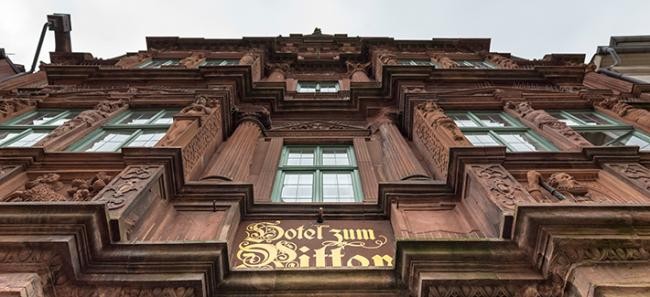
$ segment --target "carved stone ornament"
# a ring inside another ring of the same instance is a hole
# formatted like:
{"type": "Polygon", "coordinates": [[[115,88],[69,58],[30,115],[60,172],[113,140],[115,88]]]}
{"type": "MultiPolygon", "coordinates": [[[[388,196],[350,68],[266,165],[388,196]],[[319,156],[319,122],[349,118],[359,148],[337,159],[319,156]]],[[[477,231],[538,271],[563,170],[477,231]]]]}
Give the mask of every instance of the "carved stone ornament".
{"type": "Polygon", "coordinates": [[[619,116],[629,121],[637,124],[641,126],[650,131],[650,111],[644,109],[638,108],[624,102],[620,98],[612,97],[604,100],[599,103],[598,102],[598,106],[610,110],[615,113],[619,116]]]}
{"type": "Polygon", "coordinates": [[[235,117],[237,120],[237,122],[247,121],[251,121],[256,123],[260,125],[260,129],[264,130],[271,128],[271,123],[270,112],[264,107],[259,106],[255,105],[242,105],[235,110],[235,117]]]}
{"type": "Polygon", "coordinates": [[[126,205],[130,196],[134,196],[137,192],[143,189],[153,175],[153,171],[159,168],[158,166],[130,166],[117,178],[110,184],[93,200],[98,201],[105,201],[108,209],[111,210],[120,209],[126,205]]]}
{"type": "Polygon", "coordinates": [[[122,58],[114,65],[116,66],[125,69],[132,68],[135,66],[140,64],[149,59],[152,57],[150,53],[146,52],[141,52],[134,55],[130,55],[122,58]]]}
{"type": "Polygon", "coordinates": [[[506,103],[505,108],[513,111],[523,119],[528,121],[541,129],[546,128],[554,131],[555,132],[571,141],[576,147],[588,146],[592,146],[592,144],[586,140],[578,133],[565,123],[560,121],[543,110],[536,110],[532,108],[528,102],[516,102],[510,101],[506,103]]]}
{"type": "Polygon", "coordinates": [[[38,201],[88,201],[104,188],[110,181],[112,177],[103,172],[99,172],[97,175],[90,179],[77,179],[73,180],[68,191],[63,191],[66,187],[61,180],[61,175],[54,173],[50,173],[42,175],[30,181],[25,184],[25,190],[15,192],[8,196],[4,201],[13,202],[38,201]]]}
{"type": "Polygon", "coordinates": [[[510,174],[500,165],[472,165],[471,167],[475,172],[478,178],[482,179],[483,183],[485,183],[494,200],[506,209],[513,210],[517,203],[530,201],[526,197],[528,194],[510,174]]]}
{"type": "Polygon", "coordinates": [[[55,129],[42,139],[39,143],[44,143],[63,135],[69,131],[79,127],[90,127],[94,124],[108,118],[113,113],[126,106],[126,102],[122,100],[108,101],[109,100],[98,103],[93,109],[83,111],[73,118],[55,129]]]}
{"type": "MultiPolygon", "coordinates": [[[[571,201],[579,202],[592,201],[588,187],[577,181],[575,179],[572,175],[564,172],[558,172],[550,175],[550,177],[544,182],[549,186],[556,190],[571,201]]],[[[542,177],[539,172],[532,170],[527,172],[528,192],[538,201],[549,202],[549,200],[542,192],[542,187],[540,184],[542,177]]]]}
{"type": "Polygon", "coordinates": [[[431,101],[427,101],[419,104],[415,107],[423,114],[424,118],[431,126],[440,127],[444,128],[451,134],[454,141],[463,142],[465,139],[460,129],[451,118],[450,118],[445,114],[443,109],[438,106],[435,102],[431,101]]]}
{"type": "Polygon", "coordinates": [[[382,53],[384,54],[380,54],[378,60],[384,65],[398,65],[397,56],[391,53],[382,53]]]}
{"type": "Polygon", "coordinates": [[[275,130],[320,130],[318,131],[327,130],[349,130],[353,129],[356,130],[364,128],[347,125],[339,121],[310,121],[306,122],[292,123],[292,124],[272,129],[275,130]]]}
{"type": "Polygon", "coordinates": [[[366,63],[357,63],[349,61],[346,61],[347,71],[348,75],[350,75],[351,80],[357,82],[365,82],[370,81],[369,76],[368,78],[367,70],[370,65],[370,62],[366,63]]]}
{"type": "Polygon", "coordinates": [[[448,69],[455,68],[457,65],[454,61],[447,56],[443,54],[437,53],[435,53],[431,55],[431,60],[442,69],[448,69]]]}
{"type": "Polygon", "coordinates": [[[611,168],[618,173],[622,175],[638,187],[646,191],[650,192],[650,169],[649,169],[642,165],[637,163],[611,163],[606,165],[611,168]]]}
{"type": "Polygon", "coordinates": [[[36,107],[38,101],[34,100],[21,98],[13,98],[9,99],[4,99],[0,100],[0,120],[6,119],[26,109],[36,107]]]}
{"type": "Polygon", "coordinates": [[[497,68],[508,69],[518,69],[519,65],[511,59],[505,57],[497,54],[487,54],[486,57],[489,61],[500,67],[497,68]]]}

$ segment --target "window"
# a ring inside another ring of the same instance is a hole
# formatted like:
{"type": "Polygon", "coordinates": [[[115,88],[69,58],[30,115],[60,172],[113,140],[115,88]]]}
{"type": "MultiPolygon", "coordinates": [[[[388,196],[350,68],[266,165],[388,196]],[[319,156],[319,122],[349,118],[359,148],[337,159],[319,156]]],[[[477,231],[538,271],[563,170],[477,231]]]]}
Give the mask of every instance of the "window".
{"type": "Polygon", "coordinates": [[[202,62],[200,66],[223,66],[236,65],[240,64],[238,59],[207,59],[203,62],[202,62]]]}
{"type": "Polygon", "coordinates": [[[69,150],[75,151],[96,152],[109,152],[118,151],[123,147],[152,147],[164,136],[173,119],[173,115],[177,111],[167,110],[130,110],[119,115],[114,119],[89,135],[77,144],[72,146],[69,150]]]}
{"type": "Polygon", "coordinates": [[[486,61],[482,61],[462,60],[458,60],[460,61],[455,61],[458,67],[461,68],[484,69],[497,69],[496,65],[486,61]]]}
{"type": "Polygon", "coordinates": [[[418,66],[437,66],[432,61],[424,59],[399,59],[398,62],[399,65],[418,66]]]}
{"type": "Polygon", "coordinates": [[[475,146],[494,146],[505,145],[508,152],[550,151],[555,149],[553,146],[544,140],[518,121],[503,112],[464,112],[460,113],[450,113],[448,114],[454,121],[464,134],[467,139],[475,146]]]}
{"type": "Polygon", "coordinates": [[[318,202],[330,203],[357,202],[362,201],[358,172],[352,146],[284,146],[273,194],[273,200],[279,202],[299,203],[318,202]]]}
{"type": "Polygon", "coordinates": [[[0,147],[29,147],[34,145],[46,136],[53,130],[78,114],[78,111],[56,110],[44,110],[32,111],[19,116],[0,125],[0,147]]]}
{"type": "Polygon", "coordinates": [[[650,136],[644,133],[635,130],[632,126],[621,123],[597,112],[591,111],[557,111],[550,114],[573,128],[577,132],[581,134],[588,141],[597,146],[639,146],[641,151],[650,151],[650,136]]]}
{"type": "Polygon", "coordinates": [[[339,86],[338,82],[334,81],[308,82],[310,81],[299,81],[297,88],[297,92],[302,93],[335,93],[339,91],[339,86]]]}
{"type": "Polygon", "coordinates": [[[152,59],[152,60],[145,62],[139,66],[139,68],[154,69],[158,69],[164,66],[179,66],[180,64],[180,60],[178,59],[152,59]]]}

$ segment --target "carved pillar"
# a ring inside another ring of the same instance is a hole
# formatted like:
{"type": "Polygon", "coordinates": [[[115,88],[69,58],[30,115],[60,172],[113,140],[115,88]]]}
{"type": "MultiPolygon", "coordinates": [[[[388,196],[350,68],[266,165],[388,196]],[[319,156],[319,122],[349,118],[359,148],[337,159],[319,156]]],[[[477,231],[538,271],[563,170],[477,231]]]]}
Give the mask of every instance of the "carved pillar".
{"type": "Polygon", "coordinates": [[[270,120],[268,111],[263,108],[248,107],[248,111],[238,112],[239,124],[234,132],[226,142],[216,158],[212,161],[211,165],[203,175],[201,180],[236,181],[246,181],[249,175],[250,167],[257,142],[262,135],[264,128],[270,128],[270,120]]]}
{"type": "Polygon", "coordinates": [[[165,198],[165,191],[162,179],[163,166],[159,165],[134,165],[128,166],[101,191],[95,196],[94,201],[106,202],[107,207],[112,239],[116,241],[123,240],[130,240],[129,235],[142,217],[146,214],[152,203],[156,198],[165,198]]]}
{"type": "Polygon", "coordinates": [[[455,68],[457,65],[454,61],[445,55],[443,54],[432,54],[431,57],[431,61],[435,63],[439,67],[437,68],[448,69],[455,68]]]}
{"type": "Polygon", "coordinates": [[[180,61],[180,65],[182,65],[186,68],[196,68],[205,60],[205,56],[204,53],[198,52],[200,53],[194,53],[191,55],[185,58],[180,61]]]}
{"type": "Polygon", "coordinates": [[[123,100],[106,100],[96,105],[93,109],[83,111],[73,118],[55,129],[34,146],[43,146],[50,150],[63,150],[71,144],[91,131],[101,126],[112,117],[128,108],[128,105],[123,100]]]}
{"type": "Polygon", "coordinates": [[[416,106],[413,124],[413,141],[418,149],[425,157],[428,164],[439,179],[446,180],[448,171],[449,157],[449,152],[451,147],[467,147],[472,145],[463,135],[452,119],[446,116],[441,108],[431,101],[427,101],[416,106]]]}
{"type": "Polygon", "coordinates": [[[626,123],[630,124],[646,133],[650,133],[650,111],[644,109],[638,108],[624,102],[620,98],[612,97],[595,104],[595,109],[612,117],[617,118],[626,123]]]}
{"type": "Polygon", "coordinates": [[[650,170],[644,166],[638,163],[608,163],[603,165],[604,169],[618,177],[621,180],[635,188],[643,193],[647,194],[646,196],[646,200],[650,201],[650,170]]]}
{"type": "Polygon", "coordinates": [[[374,120],[371,126],[373,133],[378,133],[381,140],[381,145],[385,162],[385,176],[390,181],[394,181],[414,179],[430,179],[430,176],[417,159],[392,118],[393,116],[383,112],[379,117],[374,120]]]}
{"type": "Polygon", "coordinates": [[[505,57],[497,54],[493,54],[487,53],[489,54],[485,54],[485,59],[494,64],[498,66],[498,68],[505,69],[518,69],[519,65],[511,59],[505,57]]]}
{"type": "Polygon", "coordinates": [[[151,59],[151,54],[147,52],[141,52],[134,55],[132,55],[126,56],[120,59],[120,60],[114,65],[123,69],[128,69],[133,68],[145,62],[146,61],[151,59]]]}
{"type": "Polygon", "coordinates": [[[533,110],[528,102],[513,102],[511,101],[506,103],[504,109],[508,114],[512,115],[534,130],[545,138],[549,140],[556,146],[562,150],[579,150],[584,147],[591,147],[593,145],[570,127],[549,114],[543,110],[533,110]]]}
{"type": "Polygon", "coordinates": [[[479,225],[481,229],[488,237],[493,236],[498,236],[504,238],[510,238],[515,207],[518,203],[535,201],[530,195],[514,178],[505,168],[498,164],[466,165],[465,171],[466,173],[465,187],[462,191],[463,195],[463,199],[466,207],[479,225]]]}
{"type": "Polygon", "coordinates": [[[16,116],[36,109],[37,105],[37,101],[35,100],[14,98],[4,99],[0,100],[0,122],[16,116]]]}
{"type": "Polygon", "coordinates": [[[370,80],[366,72],[368,67],[370,66],[370,63],[355,63],[348,61],[346,62],[348,73],[352,82],[366,82],[370,81],[370,80]]]}
{"type": "Polygon", "coordinates": [[[182,147],[183,164],[184,174],[187,180],[194,179],[203,170],[211,154],[221,142],[223,135],[221,108],[220,101],[200,95],[198,95],[194,103],[182,109],[179,113],[174,116],[174,120],[164,137],[160,140],[156,146],[171,146],[182,147]]]}

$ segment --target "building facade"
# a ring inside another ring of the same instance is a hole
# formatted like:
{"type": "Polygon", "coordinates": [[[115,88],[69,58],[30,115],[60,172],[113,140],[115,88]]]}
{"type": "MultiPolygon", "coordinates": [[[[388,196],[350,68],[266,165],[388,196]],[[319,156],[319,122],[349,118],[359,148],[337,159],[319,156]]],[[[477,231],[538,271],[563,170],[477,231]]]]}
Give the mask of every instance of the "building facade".
{"type": "Polygon", "coordinates": [[[490,51],[490,39],[397,40],[385,37],[350,37],[345,34],[324,34],[317,28],[312,34],[234,39],[147,37],[147,49],[108,60],[71,50],[69,32],[56,32],[57,49],[39,72],[0,84],[0,200],[0,296],[421,296],[446,297],[647,296],[650,288],[650,118],[647,84],[610,75],[605,60],[612,51],[600,51],[587,66],[582,54],[550,54],[536,61],[490,51]]]}

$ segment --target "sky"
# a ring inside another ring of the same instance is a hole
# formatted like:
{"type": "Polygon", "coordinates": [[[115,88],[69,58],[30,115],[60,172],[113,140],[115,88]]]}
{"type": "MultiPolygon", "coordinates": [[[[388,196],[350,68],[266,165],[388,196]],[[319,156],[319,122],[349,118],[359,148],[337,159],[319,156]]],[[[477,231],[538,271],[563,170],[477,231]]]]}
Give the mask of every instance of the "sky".
{"type": "MultiPolygon", "coordinates": [[[[430,1],[400,0],[389,1],[343,0],[313,1],[305,0],[258,0],[214,1],[182,0],[175,1],[137,0],[2,0],[3,15],[0,19],[0,48],[5,48],[13,61],[30,67],[43,23],[49,13],[69,13],[72,17],[72,47],[74,52],[91,52],[95,57],[109,58],[146,49],[145,36],[167,36],[221,38],[240,38],[244,36],[286,36],[290,33],[310,34],[316,26],[326,34],[346,33],[350,36],[381,36],[399,39],[422,39],[463,37],[468,38],[491,38],[491,52],[510,52],[516,56],[537,60],[549,53],[585,53],[588,62],[599,45],[608,45],[610,36],[623,35],[650,35],[650,0],[617,0],[613,1],[595,0],[472,0],[430,1]]],[[[54,50],[54,33],[48,31],[39,61],[49,62],[49,52],[54,50]]]]}

